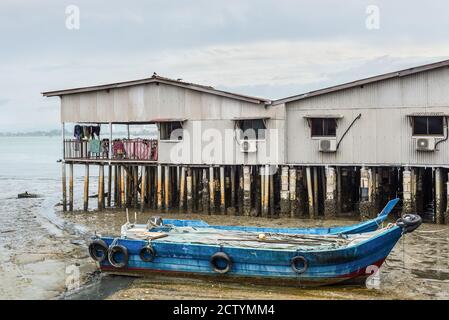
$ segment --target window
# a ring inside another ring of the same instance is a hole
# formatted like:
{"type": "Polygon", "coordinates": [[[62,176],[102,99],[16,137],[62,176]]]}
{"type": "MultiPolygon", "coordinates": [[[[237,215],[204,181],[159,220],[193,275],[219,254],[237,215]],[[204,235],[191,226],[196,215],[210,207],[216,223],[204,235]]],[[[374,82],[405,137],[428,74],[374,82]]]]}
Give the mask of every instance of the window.
{"type": "Polygon", "coordinates": [[[263,119],[247,119],[243,120],[239,120],[238,123],[240,130],[241,128],[241,133],[240,138],[243,140],[264,140],[265,138],[265,133],[266,127],[265,120],[263,119]]]}
{"type": "Polygon", "coordinates": [[[336,119],[334,118],[312,118],[311,121],[311,136],[314,137],[335,137],[336,135],[336,119]]]}
{"type": "Polygon", "coordinates": [[[413,119],[413,135],[443,135],[444,133],[443,116],[414,116],[413,119]]]}
{"type": "Polygon", "coordinates": [[[160,140],[171,140],[175,141],[184,139],[183,138],[183,132],[182,123],[179,121],[175,121],[171,122],[162,122],[158,125],[160,125],[160,140]]]}

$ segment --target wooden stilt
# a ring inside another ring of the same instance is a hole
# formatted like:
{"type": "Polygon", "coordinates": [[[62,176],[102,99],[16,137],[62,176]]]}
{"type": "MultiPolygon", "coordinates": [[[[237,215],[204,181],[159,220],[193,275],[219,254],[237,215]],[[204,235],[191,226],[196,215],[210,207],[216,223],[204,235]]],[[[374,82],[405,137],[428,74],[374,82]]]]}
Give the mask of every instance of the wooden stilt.
{"type": "Polygon", "coordinates": [[[238,211],[239,215],[243,215],[243,191],[244,187],[243,170],[243,165],[239,170],[239,178],[238,197],[238,211]]]}
{"type": "Polygon", "coordinates": [[[84,187],[84,203],[83,207],[84,211],[88,211],[88,207],[89,191],[89,164],[85,164],[85,168],[84,187]]]}
{"type": "Polygon", "coordinates": [[[119,186],[118,177],[118,165],[114,165],[114,206],[117,207],[118,201],[118,184],[119,186]]]}
{"type": "Polygon", "coordinates": [[[66,210],[67,212],[67,201],[66,182],[66,165],[63,161],[62,164],[62,205],[64,213],[66,210]]]}
{"type": "Polygon", "coordinates": [[[72,211],[73,211],[73,174],[73,163],[70,163],[69,166],[69,210],[72,211]]]}
{"type": "Polygon", "coordinates": [[[137,209],[139,206],[138,196],[139,192],[139,167],[137,166],[133,166],[133,171],[132,169],[133,175],[133,199],[134,207],[137,209]]]}
{"type": "Polygon", "coordinates": [[[170,168],[167,164],[164,168],[165,169],[164,176],[164,190],[165,206],[165,210],[167,210],[167,212],[170,208],[170,191],[171,193],[170,186],[170,168]]]}
{"type": "Polygon", "coordinates": [[[264,189],[263,198],[263,205],[262,216],[267,217],[268,217],[269,207],[269,184],[270,170],[269,165],[265,165],[264,170],[264,183],[262,187],[264,189]]]}
{"type": "Polygon", "coordinates": [[[121,170],[120,176],[121,180],[120,185],[120,193],[121,203],[123,208],[126,208],[126,192],[125,187],[126,175],[126,171],[124,166],[120,166],[120,172],[121,170]]]}
{"type": "Polygon", "coordinates": [[[265,170],[264,166],[260,166],[258,169],[258,175],[255,176],[256,182],[254,185],[256,204],[255,208],[258,215],[262,216],[263,215],[264,205],[264,195],[265,191],[264,187],[265,175],[265,170]]]}
{"type": "Polygon", "coordinates": [[[202,189],[203,187],[202,196],[202,204],[203,208],[202,208],[204,213],[208,213],[209,211],[209,186],[207,174],[207,170],[208,169],[204,168],[202,170],[202,189]]]}
{"type": "Polygon", "coordinates": [[[230,205],[234,210],[234,214],[236,211],[236,178],[236,170],[235,166],[231,166],[230,171],[230,190],[231,194],[230,197],[230,205]]]}
{"type": "Polygon", "coordinates": [[[128,209],[131,205],[132,191],[132,186],[131,179],[133,175],[132,168],[133,167],[125,167],[126,179],[126,191],[125,189],[126,197],[126,206],[128,209]]]}
{"type": "Polygon", "coordinates": [[[186,176],[185,178],[186,169],[183,165],[181,168],[179,194],[179,208],[180,212],[184,212],[185,208],[185,188],[186,176]]]}
{"type": "Polygon", "coordinates": [[[197,170],[194,168],[191,169],[192,183],[192,212],[195,212],[197,209],[197,183],[198,185],[197,178],[197,170]]]}
{"type": "Polygon", "coordinates": [[[110,163],[108,166],[108,185],[107,202],[107,206],[110,207],[111,207],[112,197],[112,167],[110,163]]]}
{"type": "Polygon", "coordinates": [[[210,214],[213,214],[215,211],[215,188],[214,171],[214,167],[210,167],[209,170],[209,195],[210,201],[209,199],[210,214]]]}
{"type": "Polygon", "coordinates": [[[146,190],[147,184],[146,180],[147,176],[146,172],[146,168],[147,167],[143,166],[141,168],[141,190],[140,203],[140,210],[142,213],[145,209],[145,204],[146,190]]]}
{"type": "Polygon", "coordinates": [[[226,210],[225,191],[225,170],[224,166],[220,166],[219,170],[220,174],[220,210],[221,214],[226,214],[226,210]]]}
{"type": "Polygon", "coordinates": [[[104,165],[101,164],[98,166],[99,170],[98,189],[98,210],[101,211],[103,210],[104,204],[104,165]]]}
{"type": "Polygon", "coordinates": [[[116,206],[120,208],[122,207],[122,196],[121,192],[122,188],[122,184],[121,180],[122,174],[122,169],[120,165],[118,165],[116,166],[117,170],[117,179],[116,177],[117,182],[116,187],[117,185],[117,199],[116,206]]]}
{"type": "Polygon", "coordinates": [[[319,214],[319,210],[318,191],[319,186],[318,183],[318,169],[319,168],[315,167],[313,169],[313,190],[314,208],[314,215],[316,218],[319,214]]]}
{"type": "Polygon", "coordinates": [[[162,169],[161,165],[158,165],[157,168],[157,209],[160,210],[162,209],[162,169]]]}

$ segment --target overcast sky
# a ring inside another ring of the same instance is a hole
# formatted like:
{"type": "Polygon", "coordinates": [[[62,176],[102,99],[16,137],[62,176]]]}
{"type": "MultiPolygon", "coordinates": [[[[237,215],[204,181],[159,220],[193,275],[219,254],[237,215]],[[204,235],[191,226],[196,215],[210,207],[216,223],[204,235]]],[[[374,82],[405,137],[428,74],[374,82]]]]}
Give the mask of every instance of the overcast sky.
{"type": "Polygon", "coordinates": [[[2,113],[0,120],[0,131],[26,131],[59,128],[59,98],[44,98],[39,94],[43,91],[150,77],[155,70],[160,75],[208,85],[240,93],[275,99],[369,76],[449,58],[449,0],[413,1],[313,0],[309,1],[289,0],[236,0],[122,1],[0,0],[0,106],[2,113]],[[66,28],[67,17],[66,7],[75,4],[80,12],[79,29],[66,28]],[[369,5],[375,5],[379,10],[378,29],[373,11],[366,12],[369,5]]]}

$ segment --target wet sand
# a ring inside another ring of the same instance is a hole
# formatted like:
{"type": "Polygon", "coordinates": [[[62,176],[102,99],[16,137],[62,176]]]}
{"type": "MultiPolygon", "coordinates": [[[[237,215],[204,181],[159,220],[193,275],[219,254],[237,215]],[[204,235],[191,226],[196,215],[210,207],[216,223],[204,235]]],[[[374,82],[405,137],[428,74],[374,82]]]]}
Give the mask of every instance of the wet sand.
{"type": "MultiPolygon", "coordinates": [[[[155,276],[140,278],[114,277],[98,277],[89,287],[93,293],[74,297],[95,298],[95,288],[105,286],[105,282],[116,282],[117,290],[111,288],[96,298],[119,299],[308,299],[449,299],[449,249],[447,245],[449,238],[449,227],[430,224],[423,224],[416,232],[407,235],[397,244],[381,269],[379,289],[368,289],[364,287],[340,286],[313,288],[302,288],[279,286],[268,286],[229,282],[221,283],[209,280],[155,276]]],[[[356,220],[347,218],[335,220],[279,219],[192,214],[159,214],[163,218],[202,219],[211,224],[270,226],[288,227],[303,226],[307,227],[318,226],[345,225],[359,222],[356,220]]],[[[96,232],[103,235],[117,235],[122,224],[126,222],[126,214],[122,211],[107,211],[103,212],[80,212],[60,214],[63,218],[75,224],[85,226],[87,233],[96,232]]],[[[137,223],[145,223],[155,212],[137,213],[137,223]]],[[[134,220],[134,213],[130,213],[130,219],[134,220]]],[[[94,266],[93,262],[86,263],[94,266]]]]}

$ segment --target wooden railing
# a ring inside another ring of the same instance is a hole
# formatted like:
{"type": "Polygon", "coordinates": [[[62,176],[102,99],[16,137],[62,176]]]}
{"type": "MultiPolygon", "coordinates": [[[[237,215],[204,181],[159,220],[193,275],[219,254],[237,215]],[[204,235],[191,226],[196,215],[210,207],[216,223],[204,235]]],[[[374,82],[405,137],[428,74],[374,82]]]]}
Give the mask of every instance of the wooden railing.
{"type": "Polygon", "coordinates": [[[99,139],[85,140],[70,139],[64,141],[64,159],[93,159],[130,160],[157,161],[158,157],[158,140],[143,139],[137,138],[139,139],[115,139],[112,143],[112,156],[109,155],[109,139],[97,140],[99,139]]]}

